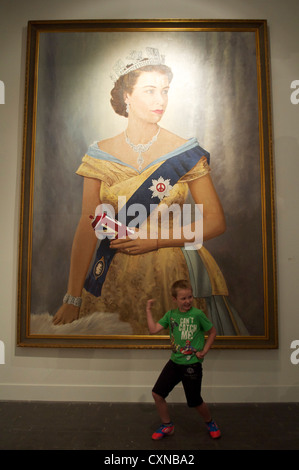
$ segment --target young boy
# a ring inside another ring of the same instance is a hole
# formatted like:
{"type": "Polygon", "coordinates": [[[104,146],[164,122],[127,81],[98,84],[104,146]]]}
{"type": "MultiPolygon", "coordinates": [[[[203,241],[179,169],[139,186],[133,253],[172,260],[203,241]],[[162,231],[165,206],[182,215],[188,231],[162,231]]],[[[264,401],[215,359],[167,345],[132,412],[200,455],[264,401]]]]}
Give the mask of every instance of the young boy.
{"type": "Polygon", "coordinates": [[[148,301],[146,310],[148,326],[150,334],[156,334],[165,328],[169,327],[172,347],[173,351],[170,359],[162,371],[152,391],[153,397],[162,423],[158,430],[152,435],[152,439],[157,440],[174,433],[174,425],[171,421],[167,404],[165,399],[175,386],[182,381],[188,406],[196,409],[203,419],[212,438],[218,438],[221,434],[219,428],[212,419],[208,406],[203,400],[201,396],[202,366],[203,359],[213,343],[216,336],[215,328],[202,311],[192,307],[193,295],[189,281],[181,280],[174,283],[171,290],[172,295],[177,308],[169,311],[156,323],[153,319],[151,309],[154,299],[148,301]],[[206,343],[204,334],[208,335],[206,343]]]}

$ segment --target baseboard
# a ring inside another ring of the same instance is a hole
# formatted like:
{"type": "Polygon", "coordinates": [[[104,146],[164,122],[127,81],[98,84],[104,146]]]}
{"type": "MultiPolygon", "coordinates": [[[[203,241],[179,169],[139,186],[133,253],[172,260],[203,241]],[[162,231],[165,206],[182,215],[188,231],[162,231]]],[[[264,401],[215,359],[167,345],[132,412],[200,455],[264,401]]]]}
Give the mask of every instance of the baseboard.
{"type": "MultiPolygon", "coordinates": [[[[79,385],[52,385],[46,384],[42,385],[22,384],[0,384],[0,400],[4,401],[11,400],[39,401],[98,402],[106,402],[143,403],[152,402],[151,387],[147,386],[111,386],[87,385],[83,386],[79,385]]],[[[299,392],[299,386],[227,386],[211,387],[207,386],[202,388],[202,393],[204,400],[208,403],[215,403],[284,402],[298,402],[299,392]]],[[[171,394],[168,398],[168,402],[181,403],[185,403],[185,397],[182,387],[178,386],[171,394]]]]}

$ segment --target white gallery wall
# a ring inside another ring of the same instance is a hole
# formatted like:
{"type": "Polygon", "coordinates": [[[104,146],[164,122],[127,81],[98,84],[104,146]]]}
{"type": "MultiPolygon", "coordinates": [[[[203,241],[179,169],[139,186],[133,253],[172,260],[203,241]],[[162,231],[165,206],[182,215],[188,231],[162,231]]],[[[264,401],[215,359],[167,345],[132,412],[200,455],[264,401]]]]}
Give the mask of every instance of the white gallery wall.
{"type": "MultiPolygon", "coordinates": [[[[169,357],[169,351],[157,350],[108,350],[17,348],[16,343],[19,221],[21,172],[22,164],[25,64],[27,24],[28,20],[85,19],[143,19],[158,18],[215,19],[267,19],[269,28],[273,119],[273,141],[274,153],[278,288],[279,346],[278,350],[211,350],[205,362],[203,395],[207,402],[234,402],[299,401],[299,246],[298,242],[299,220],[299,102],[299,94],[290,85],[299,86],[299,30],[298,26],[299,6],[298,0],[164,0],[50,0],[0,0],[0,79],[5,87],[5,103],[0,103],[0,212],[1,221],[0,244],[0,342],[0,400],[34,400],[151,402],[151,388],[162,366],[169,357]]],[[[185,401],[179,387],[172,395],[172,401],[185,401]]]]}

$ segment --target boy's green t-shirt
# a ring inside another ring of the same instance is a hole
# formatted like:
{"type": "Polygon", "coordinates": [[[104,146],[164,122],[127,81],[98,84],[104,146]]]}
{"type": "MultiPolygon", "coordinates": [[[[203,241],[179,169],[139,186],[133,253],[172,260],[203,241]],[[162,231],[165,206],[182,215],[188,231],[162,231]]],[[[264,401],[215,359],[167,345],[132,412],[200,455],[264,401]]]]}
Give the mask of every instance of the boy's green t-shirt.
{"type": "Polygon", "coordinates": [[[169,328],[171,342],[173,351],[171,357],[174,362],[178,364],[190,364],[203,361],[203,359],[199,359],[195,356],[196,351],[200,351],[203,349],[205,342],[205,332],[209,331],[213,326],[204,313],[200,310],[194,307],[193,307],[187,312],[181,312],[177,309],[168,311],[158,322],[160,324],[165,328],[169,328]]]}

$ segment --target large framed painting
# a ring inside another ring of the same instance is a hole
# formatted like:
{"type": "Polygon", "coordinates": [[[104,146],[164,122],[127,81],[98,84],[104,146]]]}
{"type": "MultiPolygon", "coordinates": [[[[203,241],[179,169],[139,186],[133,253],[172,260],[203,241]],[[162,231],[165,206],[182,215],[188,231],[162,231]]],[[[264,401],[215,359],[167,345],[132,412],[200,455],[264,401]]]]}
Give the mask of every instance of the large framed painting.
{"type": "Polygon", "coordinates": [[[276,281],[274,181],[272,155],[270,79],[267,20],[100,20],[96,21],[33,21],[28,23],[19,257],[17,346],[40,347],[126,348],[171,348],[167,330],[155,335],[149,335],[146,314],[149,304],[155,322],[176,305],[171,289],[175,281],[186,280],[192,288],[194,307],[201,309],[217,329],[216,348],[278,348],[276,281]]]}

